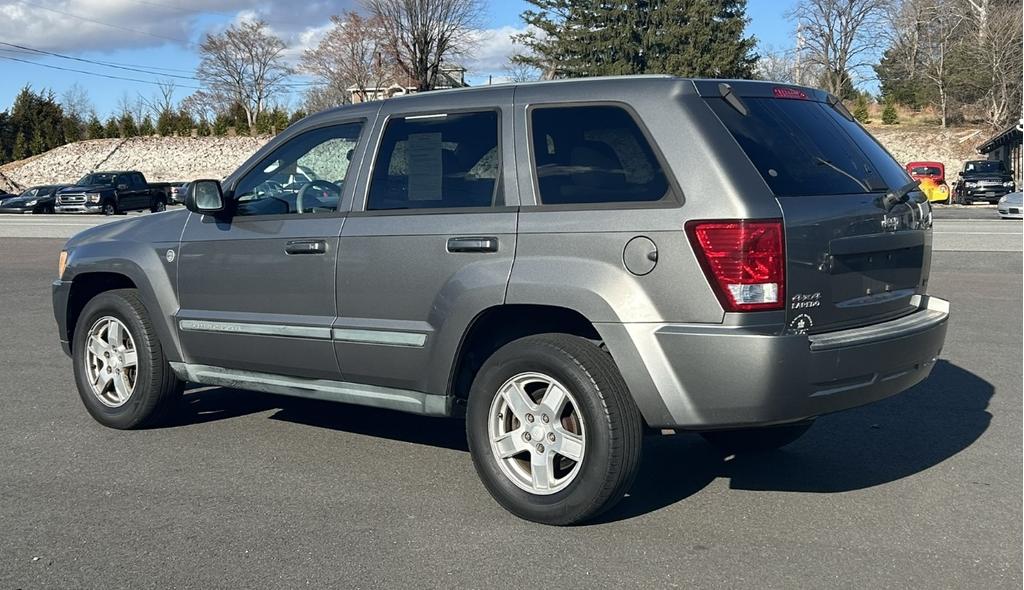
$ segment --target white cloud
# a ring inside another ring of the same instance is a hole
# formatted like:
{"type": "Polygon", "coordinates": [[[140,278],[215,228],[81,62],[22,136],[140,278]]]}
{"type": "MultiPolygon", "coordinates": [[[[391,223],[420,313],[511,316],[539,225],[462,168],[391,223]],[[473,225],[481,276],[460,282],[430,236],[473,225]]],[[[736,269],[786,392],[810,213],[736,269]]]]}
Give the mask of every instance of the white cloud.
{"type": "MultiPolygon", "coordinates": [[[[525,27],[519,28],[511,26],[506,26],[494,29],[484,29],[475,33],[476,45],[462,61],[462,65],[474,76],[499,75],[506,71],[509,58],[517,52],[523,51],[522,47],[513,42],[513,36],[527,32],[525,27]]],[[[499,81],[496,76],[495,82],[499,81]]]]}
{"type": "MultiPolygon", "coordinates": [[[[304,46],[327,24],[330,16],[352,8],[356,0],[313,1],[301,3],[285,0],[176,0],[172,3],[168,0],[35,0],[30,4],[14,1],[0,3],[0,40],[43,50],[68,53],[152,47],[170,44],[189,47],[201,39],[211,18],[229,22],[244,18],[263,18],[289,45],[304,46]]],[[[16,56],[7,49],[1,55],[16,56]]]]}

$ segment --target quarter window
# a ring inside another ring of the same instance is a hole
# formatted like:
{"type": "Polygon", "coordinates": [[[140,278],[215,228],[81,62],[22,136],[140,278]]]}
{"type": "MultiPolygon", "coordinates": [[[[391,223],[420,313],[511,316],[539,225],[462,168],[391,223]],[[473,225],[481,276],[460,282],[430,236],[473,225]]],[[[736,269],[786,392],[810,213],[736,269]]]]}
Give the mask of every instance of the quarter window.
{"type": "Polygon", "coordinates": [[[610,106],[536,108],[531,113],[533,154],[540,199],[543,204],[586,204],[659,201],[668,194],[669,186],[666,175],[647,139],[631,115],[621,107],[610,106]]]}
{"type": "Polygon", "coordinates": [[[366,210],[489,207],[495,203],[499,185],[500,155],[498,144],[498,113],[493,111],[421,116],[392,119],[384,132],[374,166],[366,210]]]}
{"type": "Polygon", "coordinates": [[[362,123],[351,123],[312,130],[287,141],[242,178],[235,189],[236,215],[316,214],[331,213],[337,211],[350,163],[362,127],[362,123]]]}

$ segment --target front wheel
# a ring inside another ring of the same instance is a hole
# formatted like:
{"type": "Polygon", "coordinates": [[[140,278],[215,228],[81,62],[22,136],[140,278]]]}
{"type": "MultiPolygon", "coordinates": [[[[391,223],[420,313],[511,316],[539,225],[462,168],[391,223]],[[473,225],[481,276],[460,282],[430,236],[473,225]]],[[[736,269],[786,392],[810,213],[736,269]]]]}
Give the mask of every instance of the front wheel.
{"type": "Polygon", "coordinates": [[[154,213],[161,212],[166,210],[166,202],[162,200],[158,200],[149,210],[154,213]]]}
{"type": "Polygon", "coordinates": [[[102,208],[102,213],[107,216],[112,216],[118,214],[118,210],[115,204],[111,201],[107,201],[102,208]]]}
{"type": "Polygon", "coordinates": [[[701,433],[702,438],[723,452],[732,453],[748,453],[765,452],[777,449],[787,445],[795,441],[807,432],[813,424],[813,419],[797,423],[777,426],[718,431],[712,431],[701,433]]]}
{"type": "Polygon", "coordinates": [[[544,524],[567,525],[591,519],[617,503],[632,484],[639,466],[643,427],[642,418],[610,355],[583,338],[561,334],[546,334],[521,338],[501,348],[486,361],[473,382],[467,409],[467,436],[474,465],[486,488],[499,504],[521,518],[544,524]]]}
{"type": "Polygon", "coordinates": [[[80,396],[88,412],[101,424],[115,429],[137,429],[155,424],[169,416],[175,402],[180,398],[183,386],[171,370],[146,310],[134,289],[122,289],[100,293],[86,305],[77,321],[73,338],[73,360],[75,379],[80,396]]]}

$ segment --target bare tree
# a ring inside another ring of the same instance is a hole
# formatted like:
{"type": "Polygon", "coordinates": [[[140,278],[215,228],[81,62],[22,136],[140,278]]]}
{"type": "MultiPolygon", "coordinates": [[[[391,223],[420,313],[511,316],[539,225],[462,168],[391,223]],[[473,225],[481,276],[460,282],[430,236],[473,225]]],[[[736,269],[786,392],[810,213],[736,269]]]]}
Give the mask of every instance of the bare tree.
{"type": "Polygon", "coordinates": [[[890,0],[800,0],[788,16],[796,22],[803,39],[801,60],[822,70],[821,85],[832,94],[842,97],[844,85],[859,72],[874,63],[877,51],[883,42],[882,32],[890,0]]]}
{"type": "Polygon", "coordinates": [[[781,49],[768,46],[760,46],[757,51],[759,58],[755,68],[755,74],[759,79],[786,83],[813,86],[820,83],[822,69],[814,64],[801,62],[801,52],[800,48],[781,49]]]}
{"type": "Polygon", "coordinates": [[[140,95],[140,100],[145,107],[149,110],[153,118],[157,119],[165,113],[173,112],[175,108],[175,100],[176,86],[174,82],[169,80],[162,80],[157,83],[158,89],[155,94],[148,98],[140,95]]]}
{"type": "Polygon", "coordinates": [[[482,20],[482,0],[362,0],[372,17],[380,19],[386,45],[398,68],[409,78],[419,91],[432,90],[438,83],[442,64],[455,58],[471,48],[474,43],[474,31],[482,20]]]}
{"type": "Polygon", "coordinates": [[[313,76],[319,85],[310,92],[310,96],[325,102],[334,102],[333,106],[350,102],[350,87],[360,92],[365,100],[368,96],[367,89],[381,87],[387,79],[395,75],[395,64],[385,44],[385,36],[380,17],[363,17],[351,11],[331,18],[332,28],[315,48],[304,51],[301,63],[302,69],[313,76]]]}
{"type": "Polygon", "coordinates": [[[543,76],[544,72],[538,68],[529,64],[510,59],[506,65],[504,72],[505,76],[509,82],[528,82],[541,80],[543,76]]]}
{"type": "Polygon", "coordinates": [[[61,94],[60,102],[61,106],[67,115],[79,121],[85,121],[95,110],[87,92],[79,83],[75,82],[61,94]]]}
{"type": "Polygon", "coordinates": [[[208,34],[200,46],[201,60],[196,72],[209,96],[226,98],[240,105],[245,112],[250,129],[254,129],[257,117],[264,112],[276,94],[283,90],[285,81],[292,73],[284,58],[286,44],[271,32],[264,21],[246,21],[228,27],[222,34],[208,34]]]}
{"type": "Polygon", "coordinates": [[[951,57],[960,37],[964,34],[965,15],[962,4],[959,0],[926,0],[919,8],[922,20],[921,27],[922,33],[918,44],[919,50],[918,57],[919,71],[931,82],[938,94],[941,124],[944,129],[948,125],[949,105],[949,88],[951,72],[951,57]]]}
{"type": "Polygon", "coordinates": [[[970,9],[966,15],[966,24],[978,34],[971,37],[977,40],[970,53],[978,67],[978,76],[984,95],[982,100],[986,121],[994,127],[1002,127],[1021,116],[1022,92],[1022,64],[1024,57],[1022,34],[1022,6],[1020,2],[1009,2],[990,7],[988,0],[968,0],[970,9]]]}

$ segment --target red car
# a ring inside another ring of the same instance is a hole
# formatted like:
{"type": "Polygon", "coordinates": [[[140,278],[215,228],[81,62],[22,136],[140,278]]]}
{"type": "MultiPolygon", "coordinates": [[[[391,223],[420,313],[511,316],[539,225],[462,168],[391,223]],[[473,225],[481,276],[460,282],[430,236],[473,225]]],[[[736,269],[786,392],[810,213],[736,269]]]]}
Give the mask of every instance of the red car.
{"type": "Polygon", "coordinates": [[[914,180],[920,181],[921,188],[931,202],[937,202],[950,203],[950,190],[945,178],[945,168],[943,163],[930,161],[919,161],[906,164],[906,170],[914,180]]]}

